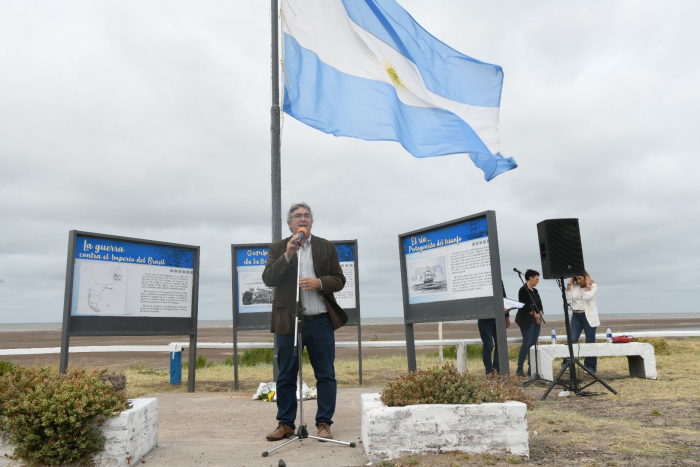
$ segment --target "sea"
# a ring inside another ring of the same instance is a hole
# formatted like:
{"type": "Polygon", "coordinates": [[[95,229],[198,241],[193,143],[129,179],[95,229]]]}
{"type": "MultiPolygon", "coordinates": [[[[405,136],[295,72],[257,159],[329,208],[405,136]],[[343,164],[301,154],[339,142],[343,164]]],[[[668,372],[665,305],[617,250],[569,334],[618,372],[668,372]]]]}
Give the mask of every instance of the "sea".
{"type": "MultiPolygon", "coordinates": [[[[649,313],[645,314],[600,314],[601,323],[606,320],[627,320],[656,319],[660,320],[671,319],[696,319],[700,318],[700,313],[662,313],[654,314],[649,313]]],[[[56,322],[54,323],[0,323],[0,331],[32,331],[55,330],[61,330],[62,323],[56,322]]],[[[369,318],[362,318],[362,325],[403,325],[405,320],[401,317],[371,317],[369,318]]],[[[232,320],[200,320],[198,324],[199,328],[215,328],[219,327],[228,328],[233,328],[232,320]]],[[[563,315],[551,315],[546,319],[550,322],[564,321],[563,315]]]]}

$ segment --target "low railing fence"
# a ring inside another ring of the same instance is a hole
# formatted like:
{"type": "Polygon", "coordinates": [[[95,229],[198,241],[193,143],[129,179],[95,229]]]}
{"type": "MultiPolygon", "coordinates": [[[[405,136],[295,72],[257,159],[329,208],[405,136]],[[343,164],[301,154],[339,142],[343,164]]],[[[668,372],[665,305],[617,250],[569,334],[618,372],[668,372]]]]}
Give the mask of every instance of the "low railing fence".
{"type": "MultiPolygon", "coordinates": [[[[167,352],[171,354],[171,361],[181,361],[181,351],[189,347],[189,342],[173,342],[167,345],[123,345],[101,346],[71,346],[68,353],[115,352],[167,352]]],[[[415,345],[419,347],[457,346],[457,367],[460,372],[466,371],[467,365],[467,345],[482,345],[481,339],[466,339],[416,340],[415,345]]],[[[632,335],[637,338],[661,337],[666,338],[700,337],[700,331],[669,331],[652,331],[613,333],[613,336],[632,335]]],[[[0,349],[0,356],[34,355],[49,354],[60,354],[60,347],[49,347],[45,348],[5,349],[0,349]]],[[[377,341],[364,341],[360,344],[364,348],[406,347],[406,341],[377,341]]],[[[238,349],[273,348],[273,342],[238,342],[238,349]]],[[[233,343],[221,342],[217,343],[197,342],[197,349],[219,349],[226,348],[233,349],[233,343]]],[[[358,341],[336,341],[336,348],[357,348],[358,341]]],[[[508,345],[522,343],[522,338],[516,337],[507,338],[508,345]]],[[[548,342],[552,339],[550,335],[544,335],[539,337],[538,342],[548,342]]],[[[173,374],[174,365],[171,365],[171,383],[179,384],[173,374]]],[[[595,335],[597,339],[605,339],[606,335],[603,333],[595,335]]],[[[580,340],[585,340],[583,334],[580,340]]]]}

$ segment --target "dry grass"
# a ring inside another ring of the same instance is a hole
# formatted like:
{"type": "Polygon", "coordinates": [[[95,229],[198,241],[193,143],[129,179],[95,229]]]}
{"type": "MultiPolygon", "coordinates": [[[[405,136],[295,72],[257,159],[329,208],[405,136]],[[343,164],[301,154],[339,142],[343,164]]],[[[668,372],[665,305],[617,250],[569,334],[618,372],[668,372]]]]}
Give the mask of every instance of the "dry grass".
{"type": "MultiPolygon", "coordinates": [[[[667,351],[656,355],[659,380],[630,378],[626,358],[599,358],[598,372],[620,395],[613,395],[600,385],[591,386],[588,390],[597,392],[597,396],[558,398],[556,388],[544,402],[537,402],[528,414],[531,456],[530,464],[536,458],[544,461],[543,465],[589,465],[580,458],[589,457],[593,465],[644,465],[655,466],[700,464],[700,358],[700,338],[666,341],[667,351]],[[585,455],[584,447],[598,447],[598,452],[585,455]]],[[[138,365],[121,368],[127,375],[127,389],[131,397],[138,397],[148,393],[183,392],[187,391],[187,371],[183,369],[183,383],[179,386],[169,385],[169,371],[158,371],[138,365]]],[[[407,374],[407,360],[405,354],[387,356],[367,357],[363,359],[363,382],[365,387],[383,387],[398,376],[407,374]]],[[[495,457],[487,459],[481,456],[464,457],[442,454],[438,456],[421,456],[392,461],[389,465],[510,465],[518,462],[516,457],[495,457]]],[[[197,392],[234,391],[234,367],[215,365],[197,370],[197,392]]],[[[259,383],[272,380],[272,365],[260,365],[251,367],[239,367],[240,390],[253,394],[259,383]]],[[[337,359],[336,374],[340,386],[359,386],[358,360],[337,359]]],[[[438,357],[429,354],[417,356],[418,369],[438,365],[438,357]]],[[[484,373],[480,358],[468,358],[468,372],[478,374],[484,373]]],[[[309,365],[304,365],[306,383],[314,387],[313,371],[309,365]]],[[[531,387],[532,394],[539,399],[546,386],[531,387]]],[[[511,359],[511,372],[516,367],[511,359]]]]}
{"type": "MultiPolygon", "coordinates": [[[[620,396],[613,395],[598,385],[595,391],[605,391],[597,398],[621,400],[644,400],[686,398],[700,400],[700,386],[697,376],[700,372],[700,363],[696,357],[700,352],[700,339],[668,340],[669,355],[657,355],[657,369],[660,375],[658,380],[649,380],[629,377],[626,359],[611,357],[599,359],[598,369],[600,374],[619,392],[620,396]]],[[[156,392],[184,392],[187,388],[187,371],[183,369],[183,384],[179,386],[169,385],[169,371],[158,371],[136,365],[121,369],[127,374],[129,394],[133,397],[156,392]]],[[[363,358],[363,385],[369,387],[381,387],[398,376],[407,374],[407,358],[404,354],[363,358]]],[[[215,365],[197,370],[197,390],[233,390],[234,370],[233,366],[215,365]]],[[[259,383],[272,380],[272,365],[259,365],[250,367],[239,366],[239,386],[241,391],[255,391],[259,383]]],[[[359,365],[356,359],[337,359],[335,367],[339,386],[359,386],[359,365]]],[[[439,363],[437,357],[428,354],[417,356],[417,368],[428,368],[439,363]]],[[[483,372],[482,361],[477,358],[468,358],[468,372],[479,374],[483,372]]],[[[305,364],[303,370],[308,385],[315,385],[312,368],[305,364]]]]}
{"type": "MultiPolygon", "coordinates": [[[[601,450],[612,451],[622,456],[648,459],[648,465],[669,465],[694,459],[700,462],[700,453],[698,416],[700,412],[700,363],[697,358],[700,351],[700,339],[685,339],[667,341],[668,352],[657,356],[658,381],[628,377],[626,358],[599,358],[598,372],[620,395],[614,395],[597,384],[588,389],[603,392],[596,397],[556,398],[556,388],[547,401],[539,403],[528,415],[528,422],[531,433],[538,431],[538,437],[544,440],[558,439],[561,446],[577,451],[592,445],[601,450]]],[[[531,447],[538,443],[531,437],[531,447]]]]}

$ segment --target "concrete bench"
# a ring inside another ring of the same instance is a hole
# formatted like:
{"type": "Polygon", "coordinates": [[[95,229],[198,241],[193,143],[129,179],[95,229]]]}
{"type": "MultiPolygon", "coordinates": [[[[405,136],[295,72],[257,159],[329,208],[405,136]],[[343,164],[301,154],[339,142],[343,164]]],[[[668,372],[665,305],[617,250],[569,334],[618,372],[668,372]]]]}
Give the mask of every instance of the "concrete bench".
{"type": "MultiPolygon", "coordinates": [[[[650,343],[631,343],[617,344],[607,343],[575,344],[573,348],[575,357],[583,364],[583,357],[598,357],[627,356],[630,376],[651,379],[657,379],[656,362],[654,348],[650,343]]],[[[538,345],[538,365],[540,377],[545,380],[553,381],[553,361],[557,358],[565,358],[569,357],[568,345],[559,344],[555,345],[538,345]]],[[[530,358],[533,373],[535,370],[535,349],[533,345],[530,350],[530,358]]]]}

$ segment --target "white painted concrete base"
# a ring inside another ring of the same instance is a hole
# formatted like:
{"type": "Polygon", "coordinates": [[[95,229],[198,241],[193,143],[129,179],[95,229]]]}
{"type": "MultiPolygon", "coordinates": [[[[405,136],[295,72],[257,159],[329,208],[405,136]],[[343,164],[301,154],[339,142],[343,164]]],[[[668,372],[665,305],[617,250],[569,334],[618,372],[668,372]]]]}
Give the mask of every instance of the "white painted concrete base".
{"type": "MultiPolygon", "coordinates": [[[[157,415],[158,402],[156,398],[130,400],[133,407],[116,417],[106,419],[99,428],[106,437],[105,450],[92,457],[95,467],[126,467],[135,465],[147,454],[155,448],[157,443],[158,413],[157,415]]],[[[27,465],[24,463],[8,459],[5,455],[12,455],[14,448],[4,433],[0,433],[0,466],[14,467],[27,465]]],[[[69,465],[78,465],[77,462],[69,465]]]]}
{"type": "MultiPolygon", "coordinates": [[[[621,344],[606,343],[576,344],[573,349],[575,358],[579,358],[583,364],[583,358],[593,356],[599,357],[618,356],[627,356],[630,376],[651,379],[657,379],[656,360],[653,346],[648,343],[633,342],[621,344]]],[[[539,372],[541,378],[548,381],[553,381],[553,359],[569,357],[568,345],[558,344],[556,345],[544,345],[538,346],[537,357],[539,372]]],[[[530,350],[530,361],[534,363],[531,367],[534,372],[535,350],[534,345],[530,350]]]]}
{"type": "Polygon", "coordinates": [[[400,407],[387,407],[380,401],[380,394],[362,394],[362,441],[368,457],[373,463],[419,453],[453,452],[507,454],[525,456],[529,456],[529,446],[526,415],[527,407],[522,402],[488,403],[473,405],[425,404],[400,407]]]}

